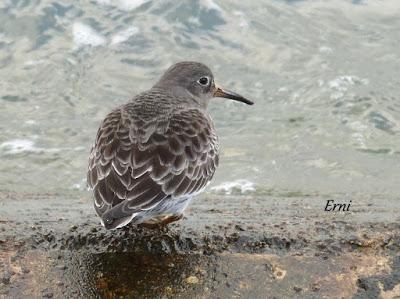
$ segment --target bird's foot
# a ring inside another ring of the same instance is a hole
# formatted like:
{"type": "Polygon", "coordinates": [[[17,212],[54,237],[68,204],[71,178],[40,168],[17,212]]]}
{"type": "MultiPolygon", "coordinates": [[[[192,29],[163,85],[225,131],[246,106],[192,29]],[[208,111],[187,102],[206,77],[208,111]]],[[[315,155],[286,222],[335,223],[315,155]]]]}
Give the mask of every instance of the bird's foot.
{"type": "Polygon", "coordinates": [[[168,224],[179,220],[183,218],[183,214],[178,214],[180,215],[175,215],[164,217],[161,221],[155,222],[146,222],[142,223],[138,226],[143,227],[150,229],[156,229],[161,230],[166,228],[168,224]]]}

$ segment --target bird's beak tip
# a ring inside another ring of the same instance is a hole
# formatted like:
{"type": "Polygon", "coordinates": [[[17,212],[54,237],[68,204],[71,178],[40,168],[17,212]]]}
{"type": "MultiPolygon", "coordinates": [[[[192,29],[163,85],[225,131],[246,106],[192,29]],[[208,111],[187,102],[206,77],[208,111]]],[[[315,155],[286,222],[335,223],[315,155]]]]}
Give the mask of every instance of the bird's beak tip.
{"type": "Polygon", "coordinates": [[[220,87],[217,87],[215,88],[214,97],[219,97],[231,99],[237,101],[244,103],[248,105],[252,105],[255,103],[251,101],[236,93],[225,89],[220,87]]]}

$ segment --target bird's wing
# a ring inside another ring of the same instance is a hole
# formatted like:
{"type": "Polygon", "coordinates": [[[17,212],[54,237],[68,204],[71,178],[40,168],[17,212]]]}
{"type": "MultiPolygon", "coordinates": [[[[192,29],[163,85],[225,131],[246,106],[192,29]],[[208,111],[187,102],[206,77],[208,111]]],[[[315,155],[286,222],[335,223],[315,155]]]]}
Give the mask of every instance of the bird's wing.
{"type": "Polygon", "coordinates": [[[89,158],[88,181],[89,186],[94,190],[95,207],[97,212],[103,219],[106,225],[128,217],[139,211],[150,209],[164,200],[194,194],[202,189],[212,177],[218,164],[218,142],[212,123],[203,112],[197,109],[183,109],[165,116],[163,120],[158,118],[144,120],[139,118],[133,119],[124,116],[125,110],[119,109],[111,113],[106,117],[98,131],[96,139],[89,158]]]}

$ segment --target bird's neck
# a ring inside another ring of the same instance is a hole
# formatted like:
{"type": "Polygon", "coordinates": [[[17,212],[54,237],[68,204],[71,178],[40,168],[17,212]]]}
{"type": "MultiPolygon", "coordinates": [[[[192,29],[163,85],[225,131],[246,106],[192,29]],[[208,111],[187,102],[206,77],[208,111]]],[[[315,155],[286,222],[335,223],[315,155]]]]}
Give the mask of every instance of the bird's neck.
{"type": "Polygon", "coordinates": [[[165,89],[163,87],[155,86],[151,89],[160,89],[171,94],[176,101],[177,104],[181,104],[186,106],[189,107],[197,108],[202,110],[206,110],[209,102],[194,95],[185,89],[180,87],[176,87],[165,89]]]}

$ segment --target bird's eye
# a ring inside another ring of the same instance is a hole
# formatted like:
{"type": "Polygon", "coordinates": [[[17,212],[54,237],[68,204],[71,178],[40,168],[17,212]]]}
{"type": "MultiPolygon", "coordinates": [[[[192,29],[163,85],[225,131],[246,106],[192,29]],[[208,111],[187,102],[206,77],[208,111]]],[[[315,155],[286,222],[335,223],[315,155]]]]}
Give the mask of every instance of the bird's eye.
{"type": "Polygon", "coordinates": [[[208,85],[209,81],[210,80],[206,77],[201,77],[198,81],[198,83],[204,86],[208,85]]]}

